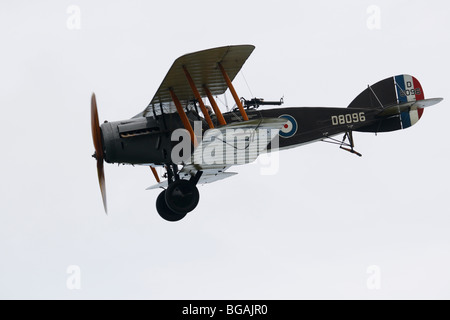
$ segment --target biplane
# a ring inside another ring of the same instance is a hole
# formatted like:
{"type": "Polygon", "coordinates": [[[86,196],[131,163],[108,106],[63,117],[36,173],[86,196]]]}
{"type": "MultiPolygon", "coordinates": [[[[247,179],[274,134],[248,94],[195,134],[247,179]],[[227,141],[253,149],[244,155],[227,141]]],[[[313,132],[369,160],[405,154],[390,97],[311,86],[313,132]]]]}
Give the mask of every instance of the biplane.
{"type": "Polygon", "coordinates": [[[437,104],[442,98],[426,99],[421,85],[415,77],[406,74],[390,77],[369,86],[356,97],[346,108],[328,107],[281,107],[282,101],[267,101],[257,98],[246,100],[238,96],[232,82],[255,47],[251,45],[235,45],[210,49],[184,55],[175,60],[150,103],[143,111],[130,119],[120,121],[99,123],[95,93],[91,99],[91,123],[95,152],[93,156],[97,161],[98,176],[105,212],[107,207],[103,162],[112,163],[149,166],[157,183],[148,189],[163,189],[156,201],[156,209],[160,216],[167,221],[179,221],[196,208],[200,198],[197,185],[215,182],[237,174],[227,171],[231,166],[253,162],[261,153],[291,148],[315,141],[335,143],[343,150],[361,156],[355,149],[353,132],[381,133],[408,128],[417,123],[422,116],[424,108],[437,104]],[[224,94],[228,89],[233,97],[236,107],[222,114],[217,102],[217,97],[224,94]],[[162,166],[165,180],[161,181],[157,168],[162,166]],[[343,135],[343,139],[336,139],[337,135],[343,135]]]}

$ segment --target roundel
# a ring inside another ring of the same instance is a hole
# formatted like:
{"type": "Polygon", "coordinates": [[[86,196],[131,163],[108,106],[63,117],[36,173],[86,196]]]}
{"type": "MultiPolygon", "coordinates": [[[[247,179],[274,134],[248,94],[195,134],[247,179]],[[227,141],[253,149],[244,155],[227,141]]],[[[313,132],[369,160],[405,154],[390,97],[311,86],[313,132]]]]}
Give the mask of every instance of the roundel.
{"type": "Polygon", "coordinates": [[[297,132],[298,126],[296,121],[295,118],[289,115],[282,115],[278,117],[281,118],[287,119],[287,121],[285,125],[280,129],[279,135],[284,138],[289,138],[293,136],[297,132]]]}

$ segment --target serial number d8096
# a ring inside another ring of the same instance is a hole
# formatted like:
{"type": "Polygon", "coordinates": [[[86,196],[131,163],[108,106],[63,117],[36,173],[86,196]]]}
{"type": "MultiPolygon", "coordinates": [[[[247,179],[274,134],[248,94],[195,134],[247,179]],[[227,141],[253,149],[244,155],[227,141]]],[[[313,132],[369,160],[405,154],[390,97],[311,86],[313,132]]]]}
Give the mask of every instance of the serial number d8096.
{"type": "Polygon", "coordinates": [[[342,115],[331,116],[332,125],[342,125],[355,123],[364,122],[366,121],[365,114],[364,112],[359,112],[361,113],[357,113],[342,115]]]}

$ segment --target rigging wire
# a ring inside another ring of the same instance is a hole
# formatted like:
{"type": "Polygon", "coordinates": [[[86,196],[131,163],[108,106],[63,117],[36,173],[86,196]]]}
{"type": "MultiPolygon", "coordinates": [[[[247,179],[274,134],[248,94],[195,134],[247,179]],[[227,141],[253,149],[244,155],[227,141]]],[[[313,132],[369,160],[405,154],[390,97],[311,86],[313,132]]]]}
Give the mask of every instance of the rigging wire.
{"type": "Polygon", "coordinates": [[[251,95],[251,97],[255,97],[253,94],[251,89],[245,77],[242,68],[240,72],[244,80],[249,91],[251,95]]]}
{"type": "Polygon", "coordinates": [[[227,111],[228,113],[230,111],[229,108],[227,99],[226,90],[224,94],[225,104],[227,111]]]}

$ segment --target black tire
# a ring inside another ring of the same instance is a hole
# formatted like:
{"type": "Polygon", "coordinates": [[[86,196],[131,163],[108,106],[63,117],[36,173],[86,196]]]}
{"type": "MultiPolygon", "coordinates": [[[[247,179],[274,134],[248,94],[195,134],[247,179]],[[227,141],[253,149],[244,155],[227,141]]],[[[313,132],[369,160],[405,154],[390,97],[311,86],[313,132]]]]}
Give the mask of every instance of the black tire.
{"type": "Polygon", "coordinates": [[[165,220],[171,222],[175,222],[179,221],[184,218],[187,214],[179,214],[174,212],[168,207],[166,203],[165,196],[166,190],[162,191],[157,198],[156,203],[156,208],[158,212],[159,215],[165,220]]]}
{"type": "Polygon", "coordinates": [[[166,191],[165,195],[166,203],[169,209],[176,213],[181,214],[186,214],[191,211],[195,209],[199,202],[199,193],[197,187],[192,183],[187,180],[177,180],[169,185],[166,191]]]}

